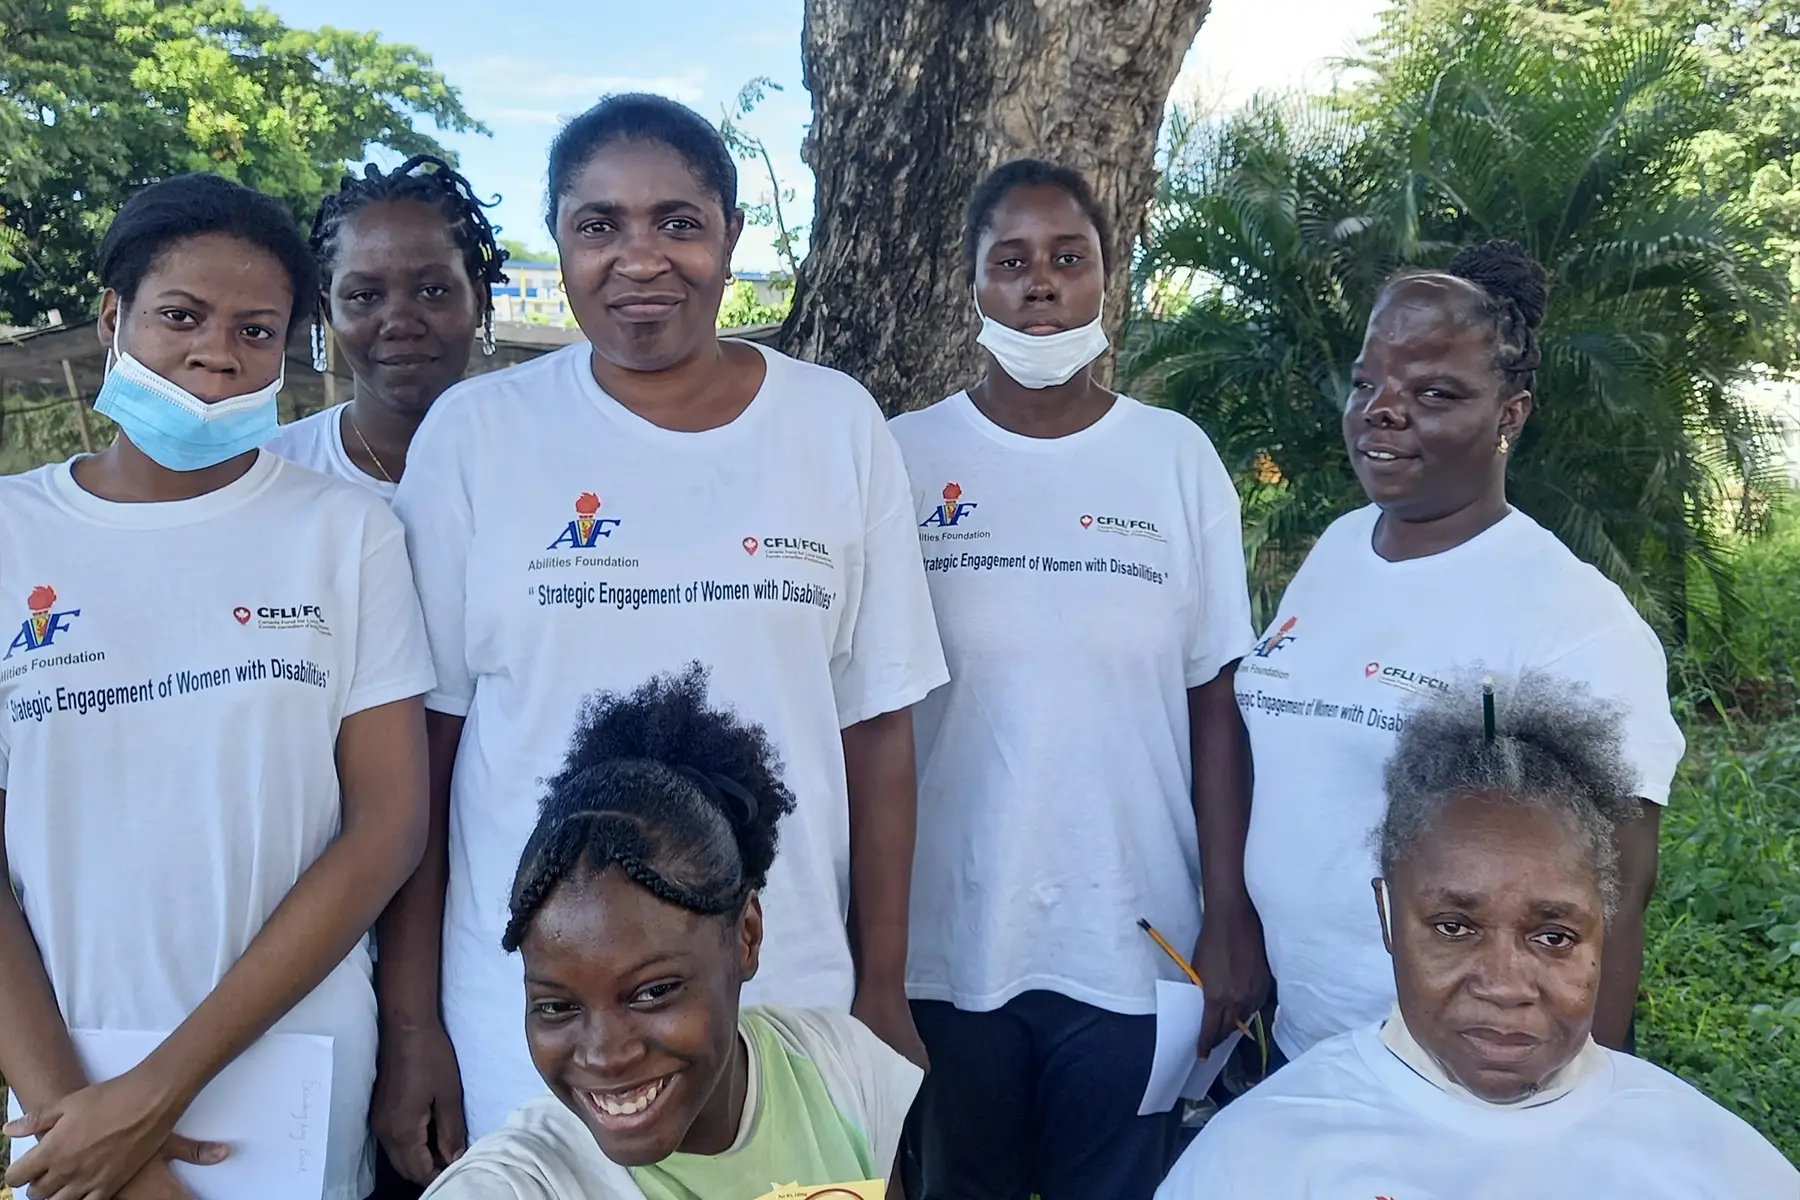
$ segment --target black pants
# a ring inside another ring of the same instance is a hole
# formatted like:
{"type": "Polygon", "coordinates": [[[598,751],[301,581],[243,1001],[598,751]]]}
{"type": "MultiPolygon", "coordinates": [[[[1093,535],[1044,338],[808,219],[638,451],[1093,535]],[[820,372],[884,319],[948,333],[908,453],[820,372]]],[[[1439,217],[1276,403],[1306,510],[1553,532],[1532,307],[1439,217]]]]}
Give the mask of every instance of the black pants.
{"type": "Polygon", "coordinates": [[[379,1144],[375,1149],[376,1187],[368,1200],[418,1200],[424,1189],[407,1180],[392,1167],[379,1144]]]}
{"type": "Polygon", "coordinates": [[[1150,1200],[1176,1155],[1180,1113],[1137,1117],[1155,1047],[1154,1016],[1121,1016],[1053,993],[1032,991],[989,1013],[965,1013],[946,1003],[914,1002],[913,1015],[933,1065],[908,1125],[907,1200],[1047,1200],[1150,1200]]]}

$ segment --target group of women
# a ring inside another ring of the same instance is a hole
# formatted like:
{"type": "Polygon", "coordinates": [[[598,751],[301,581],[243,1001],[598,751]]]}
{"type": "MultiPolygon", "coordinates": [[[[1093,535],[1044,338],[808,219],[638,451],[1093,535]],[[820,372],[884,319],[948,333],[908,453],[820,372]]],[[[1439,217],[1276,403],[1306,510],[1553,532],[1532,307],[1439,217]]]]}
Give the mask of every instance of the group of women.
{"type": "Polygon", "coordinates": [[[0,809],[10,890],[0,905],[0,1067],[23,1112],[7,1132],[37,1138],[5,1180],[47,1200],[169,1200],[232,1150],[173,1132],[208,1081],[271,1030],[333,1039],[326,1198],[753,1200],[789,1181],[935,1199],[1694,1195],[1794,1200],[1800,1176],[1750,1128],[1663,1072],[1626,1056],[1660,811],[1680,753],[1658,643],[1616,589],[1505,500],[1505,465],[1529,418],[1546,279],[1518,247],[1494,242],[1382,289],[1344,411],[1345,443],[1371,502],[1326,531],[1259,640],[1250,624],[1237,499],[1226,467],[1194,423],[1107,390],[1094,375],[1112,231],[1080,175],[1036,160],[1003,165],[970,198],[965,250],[988,369],[968,390],[888,424],[854,380],[715,332],[741,219],[731,154],[706,121],[671,100],[613,96],[565,126],[550,151],[548,219],[583,342],[521,366],[464,380],[504,258],[467,182],[433,159],[348,178],[304,238],[274,202],[210,175],[149,186],[115,217],[97,263],[111,368],[96,404],[122,431],[108,450],[0,482],[0,600],[22,622],[0,665],[0,809]],[[1173,939],[1205,984],[1204,1054],[1279,989],[1273,1072],[1179,1152],[1179,1115],[1137,1115],[1156,1044],[1156,982],[1179,977],[1140,920],[1173,939]],[[284,343],[315,309],[355,375],[351,401],[276,430],[284,343]],[[158,1049],[120,1077],[88,1079],[73,1036],[83,1030],[158,1031],[158,1049]]]}

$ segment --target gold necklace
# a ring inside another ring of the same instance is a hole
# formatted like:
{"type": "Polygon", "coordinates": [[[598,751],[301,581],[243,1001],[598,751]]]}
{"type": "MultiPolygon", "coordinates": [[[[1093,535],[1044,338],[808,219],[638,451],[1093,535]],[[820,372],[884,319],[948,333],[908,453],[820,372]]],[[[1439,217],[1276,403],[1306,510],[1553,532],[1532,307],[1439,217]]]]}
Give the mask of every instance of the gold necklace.
{"type": "Polygon", "coordinates": [[[389,472],[364,435],[350,409],[346,407],[344,411],[360,444],[380,472],[384,480],[390,484],[397,486],[397,482],[389,472]]]}

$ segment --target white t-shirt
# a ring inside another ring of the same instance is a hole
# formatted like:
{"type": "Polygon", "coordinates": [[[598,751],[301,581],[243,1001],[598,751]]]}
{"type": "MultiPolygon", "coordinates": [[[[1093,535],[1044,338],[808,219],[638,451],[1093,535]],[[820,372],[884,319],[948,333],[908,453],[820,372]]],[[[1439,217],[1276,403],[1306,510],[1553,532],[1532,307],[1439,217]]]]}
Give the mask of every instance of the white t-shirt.
{"type": "MultiPolygon", "coordinates": [[[[719,1158],[739,1155],[759,1132],[779,1142],[805,1143],[807,1131],[791,1128],[760,1130],[759,1126],[777,1115],[766,1111],[761,1076],[772,1067],[806,1075],[822,1085],[829,1112],[800,1110],[781,1113],[778,1119],[843,1122],[859,1136],[882,1179],[895,1161],[905,1121],[922,1081],[922,1071],[885,1045],[856,1019],[829,1011],[760,1007],[753,1012],[773,1036],[770,1040],[791,1062],[772,1065],[761,1062],[758,1038],[745,1022],[739,1028],[749,1052],[749,1082],[737,1139],[719,1158]]],[[[514,1112],[501,1129],[481,1139],[427,1191],[432,1200],[642,1200],[645,1194],[628,1169],[608,1161],[587,1126],[553,1095],[544,1094],[514,1112]]],[[[779,1180],[745,1179],[742,1194],[746,1198],[794,1180],[790,1173],[779,1180]]]]}
{"type": "Polygon", "coordinates": [[[1529,670],[1586,684],[1592,696],[1626,706],[1625,752],[1639,775],[1638,796],[1663,805],[1685,743],[1668,707],[1665,657],[1655,636],[1615,585],[1575,557],[1551,533],[1517,510],[1470,541],[1437,555],[1395,563],[1379,558],[1370,542],[1380,510],[1371,505],[1339,519],[1323,534],[1289,587],[1271,627],[1237,672],[1238,695],[1252,738],[1257,779],[1246,856],[1247,881],[1261,919],[1280,999],[1276,1038],[1291,1059],[1327,1037],[1384,1017],[1395,996],[1391,961],[1383,946],[1370,881],[1379,873],[1369,837],[1386,809],[1382,774],[1409,704],[1469,672],[1490,672],[1500,684],[1529,670]]]}
{"type": "Polygon", "coordinates": [[[1676,1077],[1640,1059],[1606,1050],[1606,1064],[1568,1094],[1548,1104],[1523,1108],[1488,1106],[1444,1093],[1408,1068],[1382,1044],[1377,1027],[1367,1027],[1326,1041],[1226,1108],[1203,1129],[1156,1193],[1157,1200],[1582,1200],[1617,1197],[1635,1200],[1791,1200],[1800,1195],[1800,1174],[1755,1130],[1676,1077]]]}
{"type": "Polygon", "coordinates": [[[848,901],[849,823],[841,728],[911,705],[945,679],[901,456],[869,393],[842,374],[766,351],[767,381],[744,413],[729,425],[697,434],[665,430],[629,412],[594,382],[585,342],[455,386],[436,403],[415,439],[395,505],[408,534],[439,681],[428,707],[468,718],[454,770],[441,1006],[461,1063],[470,1133],[484,1135],[543,1087],[524,1046],[522,965],[500,948],[518,858],[536,818],[542,780],[559,769],[584,698],[602,689],[625,690],[698,659],[712,669],[711,697],[764,728],[780,754],[799,808],[781,827],[781,848],[763,896],[767,930],[761,969],[745,1000],[848,1009],[855,987],[844,922],[848,901]]]}
{"type": "Polygon", "coordinates": [[[974,1011],[991,1011],[1027,990],[1050,990],[1121,1014],[1153,1013],[1156,979],[1171,969],[1162,952],[1134,926],[1145,917],[1178,947],[1193,947],[1201,921],[1187,693],[1248,652],[1253,642],[1237,498],[1231,479],[1206,436],[1187,417],[1121,396],[1097,423],[1065,438],[1035,439],[997,427],[961,392],[928,409],[895,418],[891,426],[905,454],[933,602],[953,679],[917,709],[919,828],[913,885],[908,994],[974,1011]]]}
{"type": "Polygon", "coordinates": [[[342,415],[349,402],[344,402],[280,427],[264,446],[271,452],[314,471],[367,488],[385,501],[392,502],[397,485],[366,473],[351,461],[343,441],[342,415]]]}
{"type": "MultiPolygon", "coordinates": [[[[399,521],[372,496],[264,453],[241,479],[201,498],[167,503],[110,503],[80,489],[67,463],[0,480],[0,614],[9,646],[0,662],[0,773],[11,881],[35,938],[67,1025],[88,1030],[171,1032],[212,992],[303,873],[337,836],[342,818],[335,750],[341,721],[353,713],[429,691],[434,680],[399,521]]],[[[327,1186],[328,1200],[359,1200],[373,1184],[364,1148],[376,1050],[376,1012],[367,950],[359,945],[275,1030],[326,1035],[335,1039],[327,1186]]]]}

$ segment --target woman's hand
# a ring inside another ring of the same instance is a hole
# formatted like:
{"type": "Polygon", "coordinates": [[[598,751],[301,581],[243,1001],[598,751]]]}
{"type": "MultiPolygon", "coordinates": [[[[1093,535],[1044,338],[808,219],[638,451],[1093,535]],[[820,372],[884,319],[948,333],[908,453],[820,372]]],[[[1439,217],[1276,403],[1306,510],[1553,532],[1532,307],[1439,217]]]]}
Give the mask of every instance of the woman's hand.
{"type": "Polygon", "coordinates": [[[52,1197],[66,1194],[84,1200],[107,1200],[122,1191],[153,1159],[176,1159],[206,1166],[224,1160],[230,1149],[222,1143],[198,1142],[171,1133],[186,1104],[160,1080],[141,1066],[115,1079],[86,1087],[4,1126],[7,1137],[38,1137],[38,1144],[12,1164],[4,1179],[14,1190],[29,1187],[32,1196],[52,1197]]]}
{"type": "Polygon", "coordinates": [[[171,1148],[165,1143],[164,1154],[152,1158],[115,1196],[115,1200],[194,1200],[193,1195],[175,1179],[169,1165],[171,1148]]]}
{"type": "Polygon", "coordinates": [[[414,1183],[425,1186],[466,1151],[467,1141],[460,1071],[453,1045],[442,1024],[435,1023],[404,1031],[382,1030],[377,1076],[371,1107],[371,1126],[395,1170],[414,1183]]]}
{"type": "Polygon", "coordinates": [[[889,1046],[921,1069],[929,1070],[929,1061],[926,1049],[917,1031],[903,987],[859,990],[852,1005],[852,1014],[889,1046]]]}
{"type": "Polygon", "coordinates": [[[1247,895],[1235,904],[1210,903],[1204,912],[1203,927],[1194,952],[1193,964],[1205,987],[1204,1015],[1197,1051],[1201,1058],[1207,1057],[1223,1038],[1258,1011],[1267,997],[1272,983],[1260,921],[1247,895]]]}

